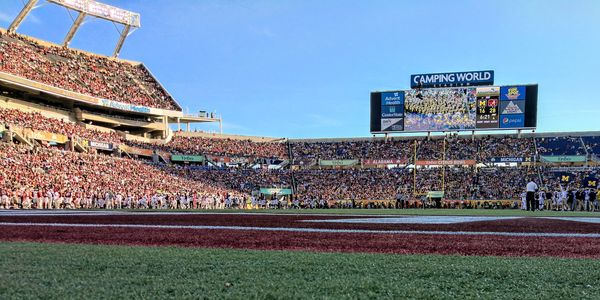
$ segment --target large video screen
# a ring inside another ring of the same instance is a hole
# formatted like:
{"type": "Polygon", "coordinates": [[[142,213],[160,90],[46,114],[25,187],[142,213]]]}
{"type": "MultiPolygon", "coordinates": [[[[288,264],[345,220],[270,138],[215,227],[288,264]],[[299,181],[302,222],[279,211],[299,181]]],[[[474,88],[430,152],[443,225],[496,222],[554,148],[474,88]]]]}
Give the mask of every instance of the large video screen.
{"type": "Polygon", "coordinates": [[[371,93],[371,133],[397,132],[460,131],[504,129],[523,129],[536,127],[537,101],[537,85],[516,85],[514,86],[453,87],[449,88],[435,88],[417,89],[402,91],[376,92],[371,93]]]}

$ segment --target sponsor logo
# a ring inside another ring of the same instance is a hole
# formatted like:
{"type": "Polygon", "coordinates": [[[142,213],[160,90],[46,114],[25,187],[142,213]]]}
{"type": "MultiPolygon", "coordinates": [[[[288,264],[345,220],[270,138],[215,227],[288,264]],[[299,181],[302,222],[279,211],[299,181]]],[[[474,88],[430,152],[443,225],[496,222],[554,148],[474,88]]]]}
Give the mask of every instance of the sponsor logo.
{"type": "Polygon", "coordinates": [[[404,129],[404,119],[402,118],[392,118],[388,119],[381,119],[381,130],[384,131],[403,131],[404,129]]]}
{"type": "Polygon", "coordinates": [[[396,92],[385,92],[381,94],[382,100],[382,105],[387,106],[393,106],[391,105],[402,106],[404,103],[404,92],[398,91],[396,92]]]}
{"type": "Polygon", "coordinates": [[[516,87],[511,87],[507,89],[509,90],[508,91],[505,95],[507,99],[514,100],[519,99],[520,95],[519,89],[516,87]]]}
{"type": "Polygon", "coordinates": [[[526,88],[525,86],[504,86],[506,87],[501,87],[500,93],[501,99],[501,101],[522,100],[525,100],[526,88]]]}
{"type": "Polygon", "coordinates": [[[500,126],[502,128],[517,128],[524,127],[524,114],[517,114],[515,115],[501,115],[500,126]]]}
{"type": "Polygon", "coordinates": [[[445,73],[425,74],[411,75],[411,88],[420,87],[452,86],[484,85],[482,84],[493,84],[494,71],[475,71],[473,72],[465,72],[445,73]]]}
{"type": "Polygon", "coordinates": [[[101,99],[101,105],[117,109],[124,110],[132,111],[142,113],[150,113],[150,108],[147,107],[128,104],[118,102],[110,100],[105,99],[101,99]]]}
{"type": "Polygon", "coordinates": [[[523,114],[524,112],[524,101],[508,101],[508,103],[506,102],[501,102],[502,115],[503,114],[523,114]]]}

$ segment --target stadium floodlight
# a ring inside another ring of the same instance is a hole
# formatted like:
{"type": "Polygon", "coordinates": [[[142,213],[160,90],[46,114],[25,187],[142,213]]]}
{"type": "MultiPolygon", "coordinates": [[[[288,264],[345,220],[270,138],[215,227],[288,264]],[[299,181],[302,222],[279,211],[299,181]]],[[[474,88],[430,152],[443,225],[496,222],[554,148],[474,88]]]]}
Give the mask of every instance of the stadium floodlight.
{"type": "MultiPolygon", "coordinates": [[[[78,17],[74,20],[73,24],[64,39],[63,46],[68,46],[87,15],[124,25],[124,29],[120,32],[120,37],[113,53],[113,58],[118,56],[125,40],[131,32],[132,27],[137,28],[141,27],[140,18],[140,14],[102,3],[92,0],[45,0],[50,3],[65,7],[68,10],[73,10],[79,13],[78,17]]],[[[19,26],[30,12],[37,7],[38,0],[29,0],[27,3],[11,24],[8,30],[10,32],[16,31],[19,26]]]]}

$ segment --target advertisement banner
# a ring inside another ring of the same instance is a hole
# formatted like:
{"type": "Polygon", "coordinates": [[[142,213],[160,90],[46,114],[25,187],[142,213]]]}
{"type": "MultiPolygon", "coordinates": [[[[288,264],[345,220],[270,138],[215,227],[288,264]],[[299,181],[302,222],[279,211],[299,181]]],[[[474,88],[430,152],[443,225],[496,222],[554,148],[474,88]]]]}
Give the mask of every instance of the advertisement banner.
{"type": "Polygon", "coordinates": [[[63,144],[67,142],[68,141],[68,137],[64,135],[60,134],[56,134],[48,132],[42,131],[31,131],[31,136],[33,139],[46,141],[50,142],[54,142],[59,144],[63,144]]]}
{"type": "Polygon", "coordinates": [[[475,165],[477,161],[473,160],[417,160],[415,165],[422,166],[426,166],[445,165],[475,165]]]}
{"type": "Polygon", "coordinates": [[[400,118],[404,117],[404,107],[402,106],[382,106],[381,114],[381,118],[400,118]]]}
{"type": "Polygon", "coordinates": [[[359,161],[355,159],[356,160],[319,160],[319,165],[324,166],[352,166],[358,164],[359,161]]]}
{"type": "Polygon", "coordinates": [[[100,105],[116,109],[129,111],[141,113],[149,113],[151,112],[150,108],[143,106],[136,105],[118,102],[116,101],[105,99],[100,99],[100,105]]]}
{"type": "Polygon", "coordinates": [[[402,91],[397,91],[393,92],[382,92],[381,95],[381,105],[384,106],[404,106],[404,92],[402,91]]]}
{"type": "Polygon", "coordinates": [[[381,121],[381,127],[382,131],[403,131],[404,129],[404,118],[382,118],[381,121]]]}
{"type": "Polygon", "coordinates": [[[152,157],[153,153],[153,150],[147,149],[138,148],[132,147],[122,144],[118,145],[119,149],[127,153],[135,155],[139,155],[143,156],[152,157]]]}
{"type": "Polygon", "coordinates": [[[365,165],[390,165],[405,164],[407,163],[407,159],[362,159],[362,164],[365,165]]]}
{"type": "Polygon", "coordinates": [[[443,73],[421,74],[411,75],[411,88],[440,87],[464,86],[487,85],[493,85],[494,81],[494,71],[490,70],[484,71],[477,71],[461,72],[443,73]]]}
{"type": "Polygon", "coordinates": [[[501,87],[500,94],[500,100],[502,101],[519,100],[525,100],[526,98],[526,87],[524,86],[503,86],[505,87],[501,87]]]}
{"type": "Polygon", "coordinates": [[[543,162],[554,163],[567,163],[582,162],[586,162],[586,156],[584,155],[564,155],[560,156],[540,156],[540,160],[543,162]]]}
{"type": "Polygon", "coordinates": [[[534,161],[534,157],[493,157],[488,160],[492,163],[515,163],[532,162],[534,161]]]}
{"type": "Polygon", "coordinates": [[[260,193],[266,195],[270,195],[277,194],[278,196],[285,195],[292,195],[292,189],[288,188],[260,188],[260,193]]]}
{"type": "Polygon", "coordinates": [[[171,155],[171,161],[175,162],[179,161],[180,162],[204,162],[205,158],[204,156],[188,155],[171,155]]]}
{"type": "Polygon", "coordinates": [[[525,101],[521,100],[519,101],[501,101],[500,104],[500,113],[501,115],[512,114],[524,114],[525,110],[525,101]]]}
{"type": "Polygon", "coordinates": [[[428,191],[427,193],[427,197],[430,198],[443,198],[444,196],[444,191],[428,191]]]}
{"type": "Polygon", "coordinates": [[[524,114],[518,114],[513,115],[501,115],[500,118],[500,128],[520,128],[524,127],[525,118],[524,114]]]}
{"type": "Polygon", "coordinates": [[[89,141],[89,146],[93,148],[110,151],[113,150],[113,145],[110,143],[103,142],[89,141]]]}

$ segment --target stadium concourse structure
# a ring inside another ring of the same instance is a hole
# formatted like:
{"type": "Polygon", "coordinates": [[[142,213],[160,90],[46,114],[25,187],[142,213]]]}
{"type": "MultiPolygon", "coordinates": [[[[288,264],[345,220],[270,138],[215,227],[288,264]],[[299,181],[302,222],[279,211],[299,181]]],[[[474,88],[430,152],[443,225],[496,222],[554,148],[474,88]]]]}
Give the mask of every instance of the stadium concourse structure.
{"type": "Polygon", "coordinates": [[[525,181],[533,179],[549,192],[572,191],[571,206],[556,209],[582,209],[587,193],[597,189],[596,176],[600,153],[600,133],[543,133],[478,135],[410,136],[370,138],[314,139],[294,139],[241,136],[189,131],[189,124],[196,122],[221,122],[214,114],[185,115],[177,102],[143,64],[67,48],[0,29],[0,131],[4,142],[0,147],[0,208],[239,208],[394,207],[398,197],[408,200],[407,207],[421,207],[426,199],[437,198],[446,207],[519,207],[525,181]],[[182,131],[181,124],[187,125],[187,131],[182,131]],[[176,132],[169,127],[178,124],[176,132]]]}

